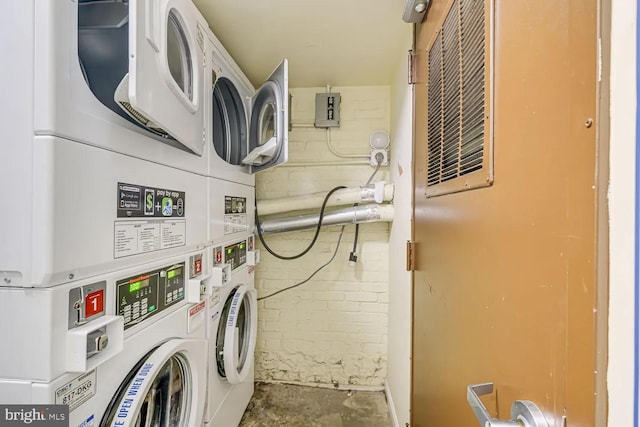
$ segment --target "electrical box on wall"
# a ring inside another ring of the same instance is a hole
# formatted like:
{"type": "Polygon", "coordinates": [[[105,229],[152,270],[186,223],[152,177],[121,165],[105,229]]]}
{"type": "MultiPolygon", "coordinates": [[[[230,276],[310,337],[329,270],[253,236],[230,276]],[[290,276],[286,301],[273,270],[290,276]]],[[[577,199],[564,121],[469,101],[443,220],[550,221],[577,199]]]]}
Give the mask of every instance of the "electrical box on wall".
{"type": "Polygon", "coordinates": [[[334,127],[339,127],[340,111],[340,105],[341,97],[340,93],[316,93],[316,105],[315,126],[323,128],[334,127]]]}

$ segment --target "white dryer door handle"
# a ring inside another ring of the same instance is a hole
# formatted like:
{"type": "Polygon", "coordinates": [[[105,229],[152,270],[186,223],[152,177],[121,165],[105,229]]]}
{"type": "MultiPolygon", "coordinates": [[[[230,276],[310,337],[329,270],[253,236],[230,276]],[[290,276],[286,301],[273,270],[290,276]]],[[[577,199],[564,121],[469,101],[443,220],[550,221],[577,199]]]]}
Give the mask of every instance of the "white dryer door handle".
{"type": "Polygon", "coordinates": [[[256,342],[257,328],[257,293],[255,289],[251,289],[246,285],[241,285],[236,290],[226,319],[224,345],[224,355],[225,375],[230,384],[237,384],[243,382],[248,376],[253,369],[253,360],[256,342]],[[244,331],[239,330],[238,326],[240,307],[246,299],[248,306],[244,308],[249,310],[249,335],[246,349],[239,349],[240,338],[244,331]],[[239,368],[240,362],[239,358],[240,350],[246,356],[240,369],[239,368]]]}

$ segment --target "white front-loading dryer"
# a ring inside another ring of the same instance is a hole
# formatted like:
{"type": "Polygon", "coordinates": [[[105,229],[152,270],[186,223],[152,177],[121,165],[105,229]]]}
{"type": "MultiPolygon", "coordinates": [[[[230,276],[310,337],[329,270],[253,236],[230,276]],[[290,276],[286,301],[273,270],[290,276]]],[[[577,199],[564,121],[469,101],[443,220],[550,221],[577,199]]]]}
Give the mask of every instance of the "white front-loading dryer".
{"type": "Polygon", "coordinates": [[[69,406],[69,426],[122,426],[145,425],[198,427],[202,425],[206,395],[207,354],[205,302],[200,300],[200,290],[211,271],[208,250],[190,253],[95,277],[91,279],[49,288],[32,289],[0,288],[0,320],[5,326],[20,318],[13,328],[1,328],[0,337],[4,348],[12,350],[0,352],[0,401],[6,404],[61,404],[69,406]]]}
{"type": "Polygon", "coordinates": [[[4,144],[3,155],[14,154],[27,158],[33,135],[51,135],[205,175],[207,167],[204,138],[204,60],[207,23],[190,0],[81,0],[71,1],[43,0],[36,2],[10,0],[4,3],[1,49],[12,69],[3,71],[0,87],[3,97],[0,113],[12,123],[4,144]]]}
{"type": "Polygon", "coordinates": [[[256,90],[214,34],[209,30],[207,40],[207,69],[205,73],[207,92],[207,107],[205,111],[206,139],[209,149],[209,176],[248,185],[255,185],[255,173],[286,163],[288,156],[289,98],[288,89],[288,63],[285,58],[264,83],[256,90]]]}
{"type": "Polygon", "coordinates": [[[207,402],[204,419],[206,426],[213,427],[223,426],[230,427],[238,425],[254,391],[254,356],[257,334],[257,293],[254,286],[254,266],[256,253],[253,249],[253,234],[240,239],[218,242],[211,247],[213,264],[212,274],[207,283],[208,294],[206,311],[207,321],[206,330],[209,348],[209,356],[207,402]]]}

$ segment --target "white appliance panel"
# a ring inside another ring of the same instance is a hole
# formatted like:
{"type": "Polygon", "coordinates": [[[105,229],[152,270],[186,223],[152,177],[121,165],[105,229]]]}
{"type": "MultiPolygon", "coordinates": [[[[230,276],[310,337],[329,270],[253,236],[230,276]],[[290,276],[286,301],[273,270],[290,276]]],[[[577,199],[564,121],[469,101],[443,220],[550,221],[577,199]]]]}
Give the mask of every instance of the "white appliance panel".
{"type": "Polygon", "coordinates": [[[34,92],[33,94],[34,58],[33,52],[34,36],[33,31],[27,31],[32,25],[35,3],[16,0],[3,3],[4,10],[0,17],[0,28],[14,30],[13,34],[20,34],[21,43],[15,43],[15,37],[0,37],[0,50],[4,58],[11,58],[11,66],[0,66],[0,91],[3,95],[0,105],[0,121],[3,131],[3,138],[0,144],[0,157],[4,160],[0,172],[0,182],[12,184],[0,186],[0,198],[10,205],[2,211],[0,230],[0,284],[6,279],[10,280],[15,274],[1,273],[5,266],[4,260],[25,259],[30,256],[30,246],[27,241],[31,236],[31,223],[24,217],[25,213],[22,209],[31,203],[32,195],[32,167],[31,158],[33,149],[31,143],[33,126],[34,92]]]}
{"type": "Polygon", "coordinates": [[[8,278],[11,282],[0,281],[0,286],[50,286],[82,278],[203,247],[207,241],[207,203],[205,191],[207,184],[205,177],[58,138],[36,137],[32,145],[33,159],[18,159],[26,169],[32,171],[33,181],[15,182],[13,191],[18,194],[28,194],[32,197],[28,204],[12,206],[1,226],[2,234],[12,238],[5,241],[0,250],[0,277],[8,278]],[[119,183],[177,191],[184,198],[181,216],[177,205],[171,216],[126,217],[126,212],[118,211],[120,194],[119,183]],[[13,227],[26,231],[23,236],[11,233],[13,227]]]}
{"type": "Polygon", "coordinates": [[[209,243],[210,242],[244,237],[247,233],[253,233],[255,226],[255,187],[222,180],[209,178],[208,183],[209,200],[208,207],[209,211],[208,238],[209,243]],[[235,210],[233,205],[234,201],[236,202],[235,210]]]}

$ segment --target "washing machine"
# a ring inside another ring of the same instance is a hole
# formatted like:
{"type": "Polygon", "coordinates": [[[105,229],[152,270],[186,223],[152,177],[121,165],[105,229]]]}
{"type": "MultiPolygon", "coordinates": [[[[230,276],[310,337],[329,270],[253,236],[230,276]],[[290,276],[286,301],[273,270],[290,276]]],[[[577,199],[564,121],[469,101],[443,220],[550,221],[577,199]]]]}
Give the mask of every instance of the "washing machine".
{"type": "Polygon", "coordinates": [[[4,325],[16,322],[14,327],[0,329],[0,338],[6,351],[0,352],[0,401],[4,404],[69,404],[69,425],[74,427],[151,425],[174,426],[201,426],[206,402],[207,372],[206,301],[200,299],[200,292],[211,271],[208,251],[197,251],[85,280],[45,289],[0,288],[0,317],[4,325]]]}
{"type": "Polygon", "coordinates": [[[249,185],[255,185],[254,174],[285,163],[288,157],[289,96],[288,91],[288,63],[285,58],[263,84],[256,90],[212,31],[207,31],[207,70],[205,74],[207,93],[207,103],[205,112],[206,140],[209,147],[209,157],[208,176],[249,185]]]}
{"type": "Polygon", "coordinates": [[[204,420],[207,427],[232,427],[238,425],[254,391],[254,356],[257,332],[257,295],[254,285],[254,267],[259,261],[259,252],[255,250],[253,234],[243,237],[216,243],[211,247],[212,273],[207,282],[206,330],[209,348],[207,400],[204,420]]]}

